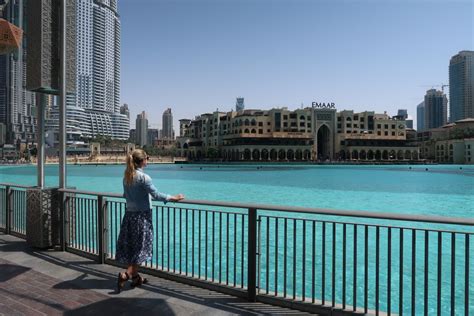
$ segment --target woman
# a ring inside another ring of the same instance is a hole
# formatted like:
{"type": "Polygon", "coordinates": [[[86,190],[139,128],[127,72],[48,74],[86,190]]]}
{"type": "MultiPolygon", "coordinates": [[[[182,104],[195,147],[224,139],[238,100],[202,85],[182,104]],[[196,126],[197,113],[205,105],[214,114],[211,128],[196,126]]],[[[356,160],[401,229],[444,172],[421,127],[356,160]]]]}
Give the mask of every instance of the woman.
{"type": "Polygon", "coordinates": [[[138,273],[138,266],[142,263],[152,258],[153,240],[152,209],[151,197],[156,200],[167,202],[168,201],[175,202],[183,199],[184,195],[180,194],[172,196],[158,192],[149,176],[142,171],[147,165],[148,157],[144,150],[137,149],[127,156],[127,165],[123,179],[124,195],[126,202],[126,211],[121,226],[119,237],[117,243],[116,260],[127,265],[127,270],[118,274],[117,289],[119,293],[129,279],[132,278],[132,288],[147,283],[147,279],[141,277],[138,273]]]}

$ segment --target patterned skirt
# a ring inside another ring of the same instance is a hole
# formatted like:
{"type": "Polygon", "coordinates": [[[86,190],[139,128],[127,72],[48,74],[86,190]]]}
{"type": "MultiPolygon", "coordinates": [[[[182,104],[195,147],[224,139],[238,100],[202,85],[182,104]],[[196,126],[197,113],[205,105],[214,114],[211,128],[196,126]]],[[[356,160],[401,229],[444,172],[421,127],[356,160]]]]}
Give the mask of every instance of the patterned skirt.
{"type": "Polygon", "coordinates": [[[132,264],[140,264],[151,259],[153,251],[153,237],[152,210],[147,211],[133,212],[125,212],[125,214],[121,226],[116,249],[116,261],[129,265],[132,264]]]}

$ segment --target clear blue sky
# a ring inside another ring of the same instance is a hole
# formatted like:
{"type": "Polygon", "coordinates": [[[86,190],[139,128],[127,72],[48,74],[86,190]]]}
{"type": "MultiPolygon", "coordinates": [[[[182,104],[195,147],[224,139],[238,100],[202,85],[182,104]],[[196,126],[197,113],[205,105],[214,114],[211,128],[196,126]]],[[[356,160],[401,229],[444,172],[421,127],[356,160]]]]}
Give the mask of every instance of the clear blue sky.
{"type": "Polygon", "coordinates": [[[162,112],[168,107],[172,107],[176,132],[178,120],[217,110],[226,111],[234,108],[236,96],[244,96],[246,108],[268,109],[283,106],[293,109],[302,106],[310,106],[312,101],[335,102],[338,110],[351,109],[357,111],[372,110],[395,115],[398,108],[407,108],[411,117],[416,118],[416,107],[423,99],[425,92],[433,85],[447,84],[449,80],[448,69],[450,57],[462,50],[474,50],[474,1],[375,0],[353,1],[281,0],[118,0],[122,26],[121,101],[130,105],[133,128],[136,115],[143,110],[147,111],[151,127],[161,127],[162,112]]]}

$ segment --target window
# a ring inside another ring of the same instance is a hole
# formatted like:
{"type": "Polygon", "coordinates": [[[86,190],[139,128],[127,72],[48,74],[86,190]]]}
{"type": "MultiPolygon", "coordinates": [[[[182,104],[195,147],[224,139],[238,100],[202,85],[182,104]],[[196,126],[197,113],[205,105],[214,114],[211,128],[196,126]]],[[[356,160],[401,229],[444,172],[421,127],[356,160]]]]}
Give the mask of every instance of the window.
{"type": "Polygon", "coordinates": [[[388,136],[388,131],[385,131],[384,134],[386,136],[388,136]]]}
{"type": "Polygon", "coordinates": [[[351,123],[347,123],[346,126],[347,128],[351,128],[351,123]]]}
{"type": "Polygon", "coordinates": [[[365,127],[364,123],[363,125],[362,123],[360,126],[361,129],[364,129],[365,127]]]}
{"type": "Polygon", "coordinates": [[[258,132],[258,134],[263,134],[263,129],[259,129],[258,132]]]}
{"type": "Polygon", "coordinates": [[[388,123],[387,125],[386,123],[384,126],[385,129],[388,129],[389,127],[388,123]]]}
{"type": "Polygon", "coordinates": [[[377,128],[380,129],[381,129],[381,124],[377,124],[377,128]]]}
{"type": "Polygon", "coordinates": [[[391,135],[392,133],[392,136],[395,136],[395,131],[392,131],[391,135]]]}
{"type": "Polygon", "coordinates": [[[283,119],[286,120],[288,119],[288,115],[283,115],[283,119]]]}
{"type": "Polygon", "coordinates": [[[381,136],[381,131],[377,131],[377,135],[380,136],[381,136]]]}
{"type": "Polygon", "coordinates": [[[258,126],[263,126],[263,122],[258,122],[258,126]]]}
{"type": "Polygon", "coordinates": [[[394,125],[393,123],[391,128],[394,129],[395,129],[395,123],[394,125]]]}

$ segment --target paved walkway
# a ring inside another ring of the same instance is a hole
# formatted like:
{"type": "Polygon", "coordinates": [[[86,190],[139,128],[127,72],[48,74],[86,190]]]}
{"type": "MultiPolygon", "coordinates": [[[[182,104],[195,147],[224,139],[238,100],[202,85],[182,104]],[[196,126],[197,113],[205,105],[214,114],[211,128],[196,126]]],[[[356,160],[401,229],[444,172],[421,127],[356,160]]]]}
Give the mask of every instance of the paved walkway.
{"type": "Polygon", "coordinates": [[[148,315],[254,315],[258,314],[275,315],[303,315],[303,313],[260,303],[251,303],[239,298],[147,275],[150,284],[132,290],[128,285],[121,294],[116,294],[114,288],[117,274],[121,269],[108,265],[100,265],[95,262],[67,252],[47,251],[38,251],[30,249],[24,240],[0,233],[0,315],[148,315]]]}

